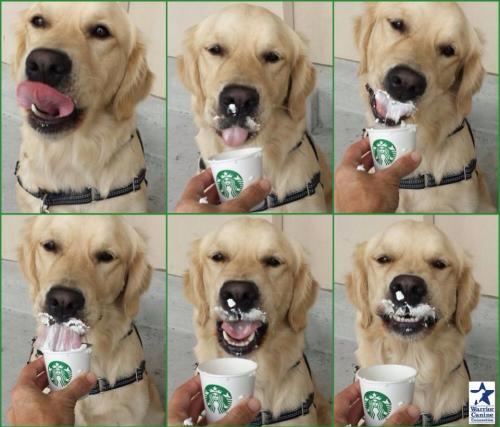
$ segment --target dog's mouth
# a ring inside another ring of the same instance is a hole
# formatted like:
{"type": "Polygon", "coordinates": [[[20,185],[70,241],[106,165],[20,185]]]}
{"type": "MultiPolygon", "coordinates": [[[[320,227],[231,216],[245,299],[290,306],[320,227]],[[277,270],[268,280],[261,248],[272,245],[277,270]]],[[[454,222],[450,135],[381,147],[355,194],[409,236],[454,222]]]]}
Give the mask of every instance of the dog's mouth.
{"type": "Polygon", "coordinates": [[[80,319],[72,318],[63,322],[58,322],[54,317],[47,313],[39,313],[38,318],[40,326],[38,335],[36,340],[34,346],[42,351],[69,351],[81,348],[83,338],[89,330],[89,326],[85,322],[80,319]]]}
{"type": "Polygon", "coordinates": [[[216,322],[217,337],[220,345],[226,352],[237,357],[249,354],[260,347],[263,341],[267,331],[268,325],[265,314],[260,309],[253,309],[248,312],[242,312],[238,309],[228,312],[219,307],[216,310],[218,314],[219,318],[216,322]]]}
{"type": "Polygon", "coordinates": [[[261,126],[256,117],[254,116],[242,114],[238,111],[236,104],[229,104],[226,111],[222,112],[222,114],[214,116],[213,120],[216,132],[223,140],[226,145],[230,147],[237,147],[241,146],[256,136],[260,130],[261,126]]]}
{"type": "Polygon", "coordinates": [[[397,305],[388,299],[383,299],[377,310],[377,314],[382,320],[387,328],[392,332],[401,337],[411,339],[417,339],[421,337],[433,328],[439,320],[439,315],[435,307],[433,307],[426,303],[421,303],[415,306],[411,306],[406,302],[397,305]]]}
{"type": "Polygon", "coordinates": [[[397,126],[403,121],[408,119],[417,112],[415,105],[412,101],[404,102],[400,102],[392,98],[386,91],[379,89],[373,90],[367,83],[365,87],[369,95],[369,100],[372,113],[377,123],[381,123],[390,126],[397,126]]]}
{"type": "Polygon", "coordinates": [[[75,103],[71,98],[52,87],[43,83],[30,81],[24,81],[18,85],[16,92],[17,102],[28,113],[28,121],[31,127],[41,133],[48,134],[53,134],[69,130],[77,126],[81,120],[83,113],[83,109],[77,108],[75,103]]]}

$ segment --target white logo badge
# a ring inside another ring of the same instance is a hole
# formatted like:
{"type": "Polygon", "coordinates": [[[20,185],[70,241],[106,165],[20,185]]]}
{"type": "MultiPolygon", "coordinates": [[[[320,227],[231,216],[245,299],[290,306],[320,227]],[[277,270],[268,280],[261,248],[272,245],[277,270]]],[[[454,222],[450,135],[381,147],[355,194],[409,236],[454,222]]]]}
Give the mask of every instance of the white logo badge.
{"type": "Polygon", "coordinates": [[[469,424],[495,424],[495,382],[491,381],[471,381],[469,384],[469,424]]]}

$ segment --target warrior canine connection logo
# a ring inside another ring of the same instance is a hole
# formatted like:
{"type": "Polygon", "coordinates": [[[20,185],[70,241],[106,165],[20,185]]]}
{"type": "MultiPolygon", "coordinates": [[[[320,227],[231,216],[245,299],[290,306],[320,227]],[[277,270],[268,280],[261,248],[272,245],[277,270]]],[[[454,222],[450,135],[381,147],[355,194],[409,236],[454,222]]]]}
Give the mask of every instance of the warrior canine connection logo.
{"type": "Polygon", "coordinates": [[[469,424],[495,424],[495,381],[469,381],[469,424]]]}
{"type": "Polygon", "coordinates": [[[373,151],[375,159],[378,164],[387,166],[391,164],[396,158],[397,151],[395,146],[390,141],[382,139],[377,139],[373,144],[373,151]]]}
{"type": "Polygon", "coordinates": [[[392,406],[390,399],[382,393],[374,391],[367,391],[364,396],[364,404],[367,412],[372,419],[382,420],[389,416],[392,406]]]}
{"type": "Polygon", "coordinates": [[[216,178],[216,182],[219,189],[223,196],[227,198],[234,198],[239,195],[243,188],[244,182],[241,176],[237,172],[230,170],[223,170],[218,173],[216,178]]]}
{"type": "Polygon", "coordinates": [[[206,385],[204,392],[205,400],[210,410],[215,413],[223,414],[231,407],[232,399],[231,393],[223,387],[216,385],[206,385]]]}
{"type": "Polygon", "coordinates": [[[54,361],[49,363],[48,368],[48,373],[50,381],[57,387],[64,387],[70,383],[72,376],[72,371],[70,367],[66,363],[59,361],[54,361]]]}

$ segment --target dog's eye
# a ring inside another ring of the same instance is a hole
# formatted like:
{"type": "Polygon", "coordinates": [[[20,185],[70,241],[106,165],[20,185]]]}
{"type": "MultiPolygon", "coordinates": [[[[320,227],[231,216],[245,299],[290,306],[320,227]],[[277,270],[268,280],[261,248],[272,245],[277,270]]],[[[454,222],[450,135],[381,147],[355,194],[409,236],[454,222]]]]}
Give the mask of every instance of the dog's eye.
{"type": "Polygon", "coordinates": [[[404,33],[406,30],[407,29],[405,24],[403,20],[399,19],[392,19],[394,20],[389,20],[389,22],[392,28],[397,31],[401,33],[404,33]]]}
{"type": "Polygon", "coordinates": [[[98,262],[107,263],[108,263],[114,260],[115,259],[113,255],[113,254],[108,251],[101,251],[96,254],[96,258],[98,262]]]}
{"type": "Polygon", "coordinates": [[[275,63],[279,61],[281,59],[279,55],[275,52],[267,52],[262,55],[262,56],[265,62],[271,63],[275,63]]]}
{"type": "Polygon", "coordinates": [[[41,243],[42,247],[48,252],[56,252],[57,250],[57,246],[54,240],[48,240],[46,241],[41,243]]]}
{"type": "Polygon", "coordinates": [[[445,56],[448,57],[454,56],[455,52],[455,49],[450,45],[443,45],[445,46],[440,46],[440,53],[445,56]]]}
{"type": "Polygon", "coordinates": [[[391,262],[392,261],[391,257],[390,257],[386,255],[384,255],[377,257],[376,260],[379,264],[386,264],[391,262]]]}
{"type": "Polygon", "coordinates": [[[215,252],[211,257],[211,259],[215,262],[222,262],[226,260],[226,257],[220,252],[215,252]]]}
{"type": "Polygon", "coordinates": [[[36,28],[45,28],[47,24],[46,23],[44,19],[41,15],[35,15],[31,20],[31,24],[36,28]]]}
{"type": "Polygon", "coordinates": [[[212,55],[215,56],[221,56],[224,54],[224,50],[223,49],[219,44],[215,44],[205,49],[212,55]]]}
{"type": "Polygon", "coordinates": [[[435,268],[441,270],[445,269],[447,266],[447,264],[443,261],[439,259],[438,259],[431,261],[431,265],[435,268]]]}
{"type": "Polygon", "coordinates": [[[269,256],[269,257],[264,258],[263,262],[266,266],[273,267],[277,267],[281,265],[282,264],[280,260],[277,258],[273,256],[269,256]]]}
{"type": "Polygon", "coordinates": [[[106,26],[102,25],[96,25],[98,26],[93,27],[90,32],[91,36],[92,36],[99,39],[105,39],[111,36],[110,32],[106,26]]]}

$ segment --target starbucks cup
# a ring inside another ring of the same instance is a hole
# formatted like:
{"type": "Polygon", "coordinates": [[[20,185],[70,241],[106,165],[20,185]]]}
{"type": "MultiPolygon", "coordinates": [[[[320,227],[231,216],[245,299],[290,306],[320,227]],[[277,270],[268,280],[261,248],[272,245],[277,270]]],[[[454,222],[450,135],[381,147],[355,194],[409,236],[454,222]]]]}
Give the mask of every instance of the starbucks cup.
{"type": "Polygon", "coordinates": [[[50,391],[60,390],[64,388],[74,379],[80,375],[90,370],[90,358],[92,350],[91,346],[83,343],[79,349],[59,352],[47,351],[43,353],[50,391]]]}
{"type": "Polygon", "coordinates": [[[382,425],[390,415],[403,405],[410,404],[413,399],[415,380],[417,372],[414,368],[403,365],[388,364],[386,365],[377,365],[360,369],[355,376],[359,379],[360,384],[366,425],[375,426],[382,425]]]}
{"type": "Polygon", "coordinates": [[[243,149],[226,151],[210,158],[209,162],[221,202],[225,202],[236,198],[244,188],[248,187],[251,183],[262,178],[262,148],[247,148],[243,149]]]}
{"type": "Polygon", "coordinates": [[[217,421],[224,417],[230,409],[240,401],[253,395],[257,365],[256,363],[250,360],[242,358],[218,358],[203,363],[198,366],[198,371],[200,375],[207,421],[209,424],[217,421]]]}
{"type": "Polygon", "coordinates": [[[413,124],[407,124],[395,127],[376,127],[367,129],[375,170],[382,170],[389,167],[399,158],[408,153],[415,150],[416,146],[416,134],[417,126],[413,124]]]}

